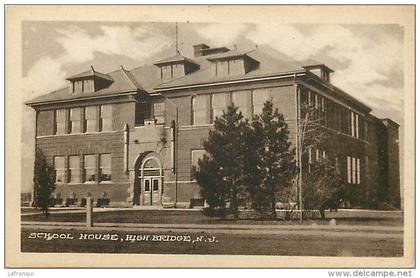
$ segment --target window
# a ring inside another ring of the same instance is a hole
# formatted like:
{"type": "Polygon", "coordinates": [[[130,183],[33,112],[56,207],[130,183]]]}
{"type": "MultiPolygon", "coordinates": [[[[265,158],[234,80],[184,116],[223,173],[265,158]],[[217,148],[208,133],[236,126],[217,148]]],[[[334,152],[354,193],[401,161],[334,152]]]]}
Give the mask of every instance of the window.
{"type": "Polygon", "coordinates": [[[208,124],[210,123],[209,95],[200,95],[198,96],[194,96],[192,100],[192,111],[193,117],[192,116],[193,123],[191,124],[195,125],[199,125],[208,124]]]}
{"type": "Polygon", "coordinates": [[[360,175],[360,160],[359,158],[347,156],[347,182],[350,184],[360,184],[361,180],[360,175]]]}
{"type": "Polygon", "coordinates": [[[96,155],[85,155],[84,158],[84,181],[87,182],[92,182],[96,181],[96,155]]]}
{"type": "Polygon", "coordinates": [[[351,132],[351,136],[358,138],[359,138],[359,115],[355,113],[352,111],[350,111],[350,116],[351,132]]]}
{"type": "Polygon", "coordinates": [[[94,92],[94,80],[84,80],[83,83],[83,92],[87,93],[94,92]]]}
{"type": "Polygon", "coordinates": [[[80,183],[80,160],[79,156],[69,156],[69,182],[72,183],[80,183]]]}
{"type": "Polygon", "coordinates": [[[74,108],[70,109],[70,129],[71,133],[80,133],[81,131],[81,109],[79,108],[74,108]]]}
{"type": "Polygon", "coordinates": [[[100,181],[111,181],[111,155],[109,154],[102,154],[101,153],[99,162],[100,176],[100,181]]]}
{"type": "Polygon", "coordinates": [[[347,156],[347,183],[352,183],[352,177],[351,179],[352,174],[352,170],[350,169],[352,169],[351,164],[351,157],[349,156],[347,156]]]}
{"type": "Polygon", "coordinates": [[[161,78],[165,80],[167,80],[171,79],[173,74],[172,73],[172,67],[169,65],[165,65],[161,67],[161,78]]]}
{"type": "Polygon", "coordinates": [[[135,106],[135,124],[136,126],[143,125],[145,120],[150,119],[151,115],[151,104],[149,103],[136,103],[135,106]]]}
{"type": "Polygon", "coordinates": [[[165,103],[163,102],[153,103],[153,113],[154,119],[155,119],[157,123],[164,123],[164,119],[165,103]]]}
{"type": "Polygon", "coordinates": [[[191,153],[191,166],[194,167],[198,168],[198,161],[203,158],[203,157],[206,152],[206,151],[202,149],[200,150],[192,150],[191,153]]]}
{"type": "Polygon", "coordinates": [[[100,108],[100,131],[111,131],[112,129],[112,105],[102,105],[100,108]]]}
{"type": "Polygon", "coordinates": [[[73,92],[77,94],[78,93],[82,93],[83,91],[83,81],[74,81],[73,86],[73,92]]]}
{"type": "Polygon", "coordinates": [[[89,107],[85,107],[85,132],[95,132],[96,130],[97,111],[97,107],[95,106],[87,106],[89,107]]]}
{"type": "Polygon", "coordinates": [[[229,104],[229,93],[218,93],[212,95],[212,116],[214,121],[217,118],[215,117],[220,117],[222,116],[224,111],[227,111],[227,108],[229,104]]]}
{"type": "Polygon", "coordinates": [[[358,138],[359,138],[359,115],[357,114],[355,114],[355,137],[358,138]]]}
{"type": "Polygon", "coordinates": [[[216,75],[219,76],[224,76],[229,75],[229,64],[228,60],[224,60],[226,61],[218,61],[216,67],[216,75]]]}
{"type": "Polygon", "coordinates": [[[59,109],[55,111],[55,134],[59,135],[60,134],[65,134],[66,132],[66,116],[67,110],[65,109],[59,109]]]}
{"type": "Polygon", "coordinates": [[[155,191],[159,191],[159,180],[157,179],[153,179],[152,184],[153,182],[153,186],[152,190],[155,191]]]}
{"type": "Polygon", "coordinates": [[[181,77],[185,75],[184,69],[184,65],[180,64],[175,64],[173,65],[172,66],[172,71],[173,75],[172,77],[174,78],[181,77]]]}
{"type": "Polygon", "coordinates": [[[341,107],[337,105],[337,129],[338,131],[342,131],[342,126],[343,128],[342,121],[343,121],[342,118],[342,109],[341,107]]]}
{"type": "Polygon", "coordinates": [[[352,157],[352,179],[351,179],[353,184],[356,184],[356,158],[352,157]]]}
{"type": "Polygon", "coordinates": [[[308,105],[309,107],[312,106],[312,95],[311,91],[308,91],[308,105]]]}
{"type": "Polygon", "coordinates": [[[239,111],[241,111],[244,118],[251,118],[251,92],[249,91],[234,91],[236,92],[232,92],[232,101],[235,106],[239,108],[239,111]]]}
{"type": "Polygon", "coordinates": [[[233,60],[229,60],[229,74],[232,75],[239,74],[243,74],[244,72],[244,60],[242,59],[231,59],[233,60]]]}
{"type": "Polygon", "coordinates": [[[253,112],[254,115],[261,114],[264,106],[264,103],[269,100],[271,96],[270,91],[269,89],[260,89],[256,90],[253,90],[252,94],[253,112]]]}
{"type": "Polygon", "coordinates": [[[369,143],[371,140],[369,127],[369,123],[366,121],[364,121],[364,132],[365,138],[369,143]]]}
{"type": "Polygon", "coordinates": [[[309,148],[308,151],[308,160],[309,164],[312,164],[313,163],[312,154],[312,148],[309,148]]]}
{"type": "Polygon", "coordinates": [[[54,158],[54,166],[56,178],[56,183],[64,183],[65,181],[65,160],[64,156],[57,156],[55,157],[54,158]]]}
{"type": "Polygon", "coordinates": [[[356,184],[360,184],[360,160],[358,157],[356,160],[356,184]]]}
{"type": "Polygon", "coordinates": [[[150,188],[150,179],[146,179],[145,182],[145,191],[147,192],[151,191],[150,188]]]}

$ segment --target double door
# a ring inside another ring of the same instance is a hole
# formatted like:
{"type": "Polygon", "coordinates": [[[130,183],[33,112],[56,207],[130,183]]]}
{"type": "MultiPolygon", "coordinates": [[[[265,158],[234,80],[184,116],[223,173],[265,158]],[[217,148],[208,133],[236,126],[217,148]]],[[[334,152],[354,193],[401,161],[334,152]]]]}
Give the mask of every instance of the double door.
{"type": "Polygon", "coordinates": [[[162,205],[161,204],[161,189],[162,187],[161,182],[161,178],[159,177],[144,177],[142,181],[142,186],[141,190],[142,194],[142,204],[146,206],[162,205]]]}

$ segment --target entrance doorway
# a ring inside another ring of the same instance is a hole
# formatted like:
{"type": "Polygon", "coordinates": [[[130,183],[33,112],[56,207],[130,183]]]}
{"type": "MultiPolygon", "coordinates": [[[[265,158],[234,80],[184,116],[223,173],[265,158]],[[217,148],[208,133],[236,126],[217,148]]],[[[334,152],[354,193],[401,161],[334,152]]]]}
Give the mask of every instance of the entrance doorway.
{"type": "Polygon", "coordinates": [[[160,162],[156,157],[152,156],[145,159],[144,160],[137,172],[139,174],[138,179],[140,185],[140,205],[147,206],[159,206],[163,203],[161,202],[162,196],[162,176],[163,178],[162,168],[160,162]]]}
{"type": "Polygon", "coordinates": [[[161,204],[160,199],[161,201],[161,178],[159,177],[144,177],[143,180],[142,192],[144,193],[142,194],[143,200],[143,205],[159,205],[161,204]]]}

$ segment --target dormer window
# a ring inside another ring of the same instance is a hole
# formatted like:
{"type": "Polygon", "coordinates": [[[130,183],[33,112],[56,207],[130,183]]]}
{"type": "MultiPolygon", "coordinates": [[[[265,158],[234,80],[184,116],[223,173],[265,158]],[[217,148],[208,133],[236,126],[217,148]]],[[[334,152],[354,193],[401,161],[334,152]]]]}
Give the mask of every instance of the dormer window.
{"type": "Polygon", "coordinates": [[[66,79],[70,81],[70,93],[73,94],[92,93],[107,87],[113,82],[113,79],[108,75],[100,73],[95,71],[92,66],[90,71],[83,72],[73,76],[66,79]]]}
{"type": "Polygon", "coordinates": [[[245,74],[259,67],[259,62],[249,56],[245,53],[240,53],[236,51],[231,51],[209,57],[208,60],[212,62],[215,76],[240,75],[245,74]]]}
{"type": "Polygon", "coordinates": [[[304,66],[303,68],[310,72],[314,74],[324,81],[329,82],[330,82],[330,74],[335,71],[322,64],[318,64],[320,65],[316,65],[304,66]]]}
{"type": "Polygon", "coordinates": [[[88,93],[93,92],[95,91],[94,86],[94,80],[90,79],[84,79],[86,80],[82,80],[74,81],[72,83],[72,88],[73,86],[71,93],[75,94],[84,93],[88,93]]]}
{"type": "Polygon", "coordinates": [[[188,59],[179,54],[171,57],[157,62],[154,64],[159,68],[158,72],[161,80],[165,81],[184,76],[198,69],[199,65],[188,59]]]}

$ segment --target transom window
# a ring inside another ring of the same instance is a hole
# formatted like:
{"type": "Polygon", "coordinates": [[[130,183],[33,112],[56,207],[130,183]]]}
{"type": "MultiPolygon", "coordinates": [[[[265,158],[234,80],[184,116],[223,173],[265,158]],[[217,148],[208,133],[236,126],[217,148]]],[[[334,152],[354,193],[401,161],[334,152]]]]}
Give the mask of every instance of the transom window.
{"type": "Polygon", "coordinates": [[[144,163],[142,171],[142,175],[146,177],[149,176],[160,176],[162,175],[160,166],[155,158],[150,158],[144,163]]]}

